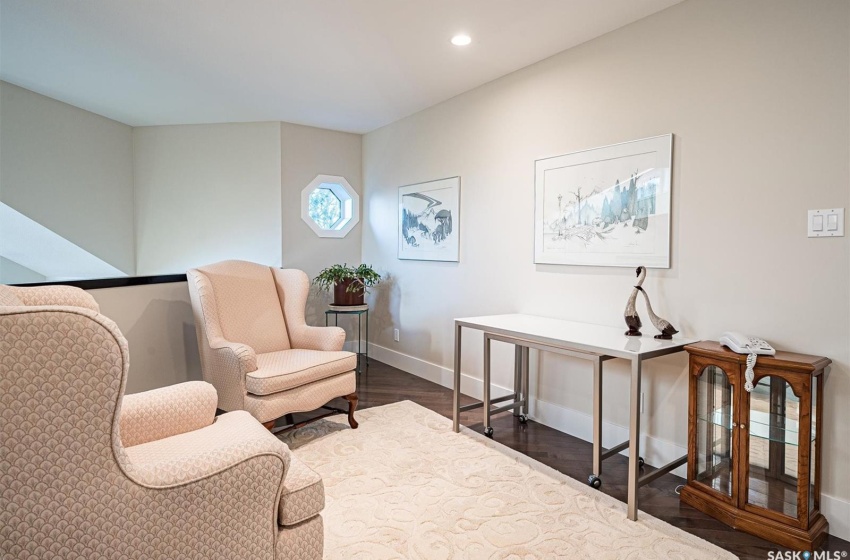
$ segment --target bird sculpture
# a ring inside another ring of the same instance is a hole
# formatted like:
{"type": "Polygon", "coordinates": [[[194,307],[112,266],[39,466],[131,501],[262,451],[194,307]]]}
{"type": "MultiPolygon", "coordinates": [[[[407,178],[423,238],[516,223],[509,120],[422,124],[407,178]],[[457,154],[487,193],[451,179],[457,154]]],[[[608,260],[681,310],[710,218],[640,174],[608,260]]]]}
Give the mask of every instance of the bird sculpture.
{"type": "Polygon", "coordinates": [[[648,295],[640,285],[636,288],[643,294],[647,308],[647,312],[653,325],[661,332],[653,338],[668,340],[673,338],[671,336],[679,332],[676,328],[672,326],[670,322],[656,315],[652,309],[648,295]]]}
{"type": "Polygon", "coordinates": [[[637,282],[627,302],[624,314],[625,321],[629,329],[625,334],[628,336],[642,336],[640,330],[642,323],[636,309],[636,303],[638,292],[642,290],[642,285],[646,276],[646,268],[640,265],[636,270],[636,274],[638,278],[637,282]]]}

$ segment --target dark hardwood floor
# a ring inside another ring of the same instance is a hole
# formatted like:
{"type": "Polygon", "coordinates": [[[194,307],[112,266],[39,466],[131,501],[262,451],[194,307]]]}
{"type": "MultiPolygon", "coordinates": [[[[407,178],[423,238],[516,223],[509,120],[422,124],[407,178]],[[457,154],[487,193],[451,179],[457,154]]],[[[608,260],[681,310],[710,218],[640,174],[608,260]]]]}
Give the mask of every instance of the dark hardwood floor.
{"type": "MultiPolygon", "coordinates": [[[[640,490],[640,509],[681,529],[704,539],[733,553],[745,560],[766,559],[769,551],[788,550],[757,537],[732,529],[710,517],[680,502],[675,489],[686,481],[681,478],[668,473],[640,490]]],[[[579,481],[586,481],[591,471],[592,444],[532,421],[523,425],[508,412],[494,417],[495,440],[543,463],[579,481]]],[[[452,391],[372,359],[358,379],[359,409],[382,405],[403,400],[413,401],[451,419],[452,391]]],[[[619,454],[605,461],[601,491],[622,501],[626,501],[627,458],[619,454]]],[[[850,542],[830,536],[820,550],[850,553],[850,542]]],[[[478,431],[482,430],[481,413],[479,409],[462,414],[462,424],[478,431]]],[[[345,409],[348,403],[339,399],[328,404],[345,409]]],[[[463,397],[463,404],[474,402],[470,397],[463,397]]]]}

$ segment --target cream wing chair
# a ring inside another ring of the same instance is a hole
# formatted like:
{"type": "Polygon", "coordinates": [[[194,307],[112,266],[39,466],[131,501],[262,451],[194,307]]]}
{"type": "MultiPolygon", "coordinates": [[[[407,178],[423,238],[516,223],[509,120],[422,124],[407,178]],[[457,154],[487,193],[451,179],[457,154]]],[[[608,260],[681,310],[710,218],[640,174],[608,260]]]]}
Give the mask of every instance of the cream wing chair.
{"type": "Polygon", "coordinates": [[[214,417],[218,395],[210,384],[197,381],[124,397],[128,367],[128,344],[114,323],[99,313],[97,303],[84,291],[67,287],[14,288],[0,285],[0,496],[0,557],[19,559],[298,559],[322,559],[324,493],[321,478],[289,452],[288,448],[243,410],[214,417]]]}
{"type": "Polygon", "coordinates": [[[218,407],[224,411],[246,410],[270,429],[276,419],[290,413],[315,410],[338,396],[348,400],[348,418],[351,428],[358,428],[354,415],[358,400],[356,393],[356,354],[342,350],[345,339],[345,332],[339,327],[310,327],[305,322],[305,310],[310,282],[303,271],[292,269],[282,270],[250,262],[230,260],[190,270],[187,274],[204,379],[214,385],[218,392],[218,407]]]}

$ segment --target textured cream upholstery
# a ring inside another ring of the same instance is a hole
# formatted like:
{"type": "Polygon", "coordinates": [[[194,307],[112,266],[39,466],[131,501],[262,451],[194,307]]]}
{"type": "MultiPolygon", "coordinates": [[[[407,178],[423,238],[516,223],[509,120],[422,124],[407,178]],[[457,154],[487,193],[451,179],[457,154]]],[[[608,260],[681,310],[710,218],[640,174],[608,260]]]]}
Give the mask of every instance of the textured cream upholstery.
{"type": "Polygon", "coordinates": [[[17,296],[13,288],[9,286],[4,285],[0,285],[0,306],[20,306],[24,305],[22,301],[17,296]]]}
{"type": "Polygon", "coordinates": [[[99,312],[99,306],[91,295],[83,290],[73,287],[60,285],[50,286],[18,287],[5,285],[0,285],[0,305],[19,305],[32,306],[45,305],[79,307],[99,312]]]}
{"type": "Polygon", "coordinates": [[[120,421],[122,444],[126,447],[133,446],[196,430],[211,424],[216,413],[217,396],[214,388],[207,383],[195,381],[124,396],[120,421]]]}
{"type": "MultiPolygon", "coordinates": [[[[127,343],[115,324],[91,308],[90,297],[80,290],[50,288],[58,298],[52,302],[46,289],[22,288],[13,290],[23,305],[0,305],[0,557],[20,559],[269,559],[320,560],[323,552],[323,525],[319,512],[325,500],[321,480],[302,463],[292,472],[290,450],[246,412],[231,412],[215,418],[216,391],[203,381],[123,397],[129,362],[127,343]],[[299,495],[281,507],[281,496],[289,487],[299,495]],[[85,302],[88,308],[66,306],[70,302],[85,302]]],[[[0,285],[0,298],[8,289],[0,285]]]]}
{"type": "Polygon", "coordinates": [[[264,396],[295,388],[308,383],[352,371],[356,368],[356,355],[350,352],[340,351],[326,351],[292,349],[257,355],[258,369],[247,374],[246,383],[248,392],[254,395],[264,396]]]}
{"type": "Polygon", "coordinates": [[[289,413],[310,411],[341,395],[350,395],[356,391],[356,373],[352,371],[345,374],[334,376],[318,382],[311,383],[286,391],[267,396],[256,396],[248,393],[245,398],[245,409],[256,418],[278,418],[289,413]]]}
{"type": "Polygon", "coordinates": [[[290,348],[282,309],[276,292],[273,288],[273,275],[269,267],[243,261],[226,261],[197,269],[209,280],[213,289],[212,296],[215,302],[217,321],[222,337],[228,340],[241,342],[249,346],[257,353],[271,352],[290,348]]]}
{"type": "Polygon", "coordinates": [[[279,517],[280,524],[287,526],[294,525],[312,517],[318,511],[324,510],[325,498],[324,489],[321,476],[293,455],[291,461],[284,484],[284,491],[281,497],[279,517]]]}
{"type": "Polygon", "coordinates": [[[345,332],[339,327],[313,327],[306,324],[305,311],[310,282],[304,272],[292,269],[282,270],[244,261],[225,261],[187,271],[204,379],[214,385],[218,393],[218,407],[223,410],[246,410],[261,422],[269,422],[289,413],[315,410],[334,398],[353,394],[356,389],[356,354],[341,351],[345,340],[345,332]]]}

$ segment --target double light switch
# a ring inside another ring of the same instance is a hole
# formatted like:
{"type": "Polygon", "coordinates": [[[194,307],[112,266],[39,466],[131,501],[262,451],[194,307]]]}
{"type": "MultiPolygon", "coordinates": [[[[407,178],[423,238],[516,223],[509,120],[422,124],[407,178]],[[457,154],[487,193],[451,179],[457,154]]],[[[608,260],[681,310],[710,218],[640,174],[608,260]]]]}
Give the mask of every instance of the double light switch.
{"type": "Polygon", "coordinates": [[[811,210],[808,211],[808,237],[837,237],[844,236],[844,208],[833,208],[835,209],[811,210]]]}

